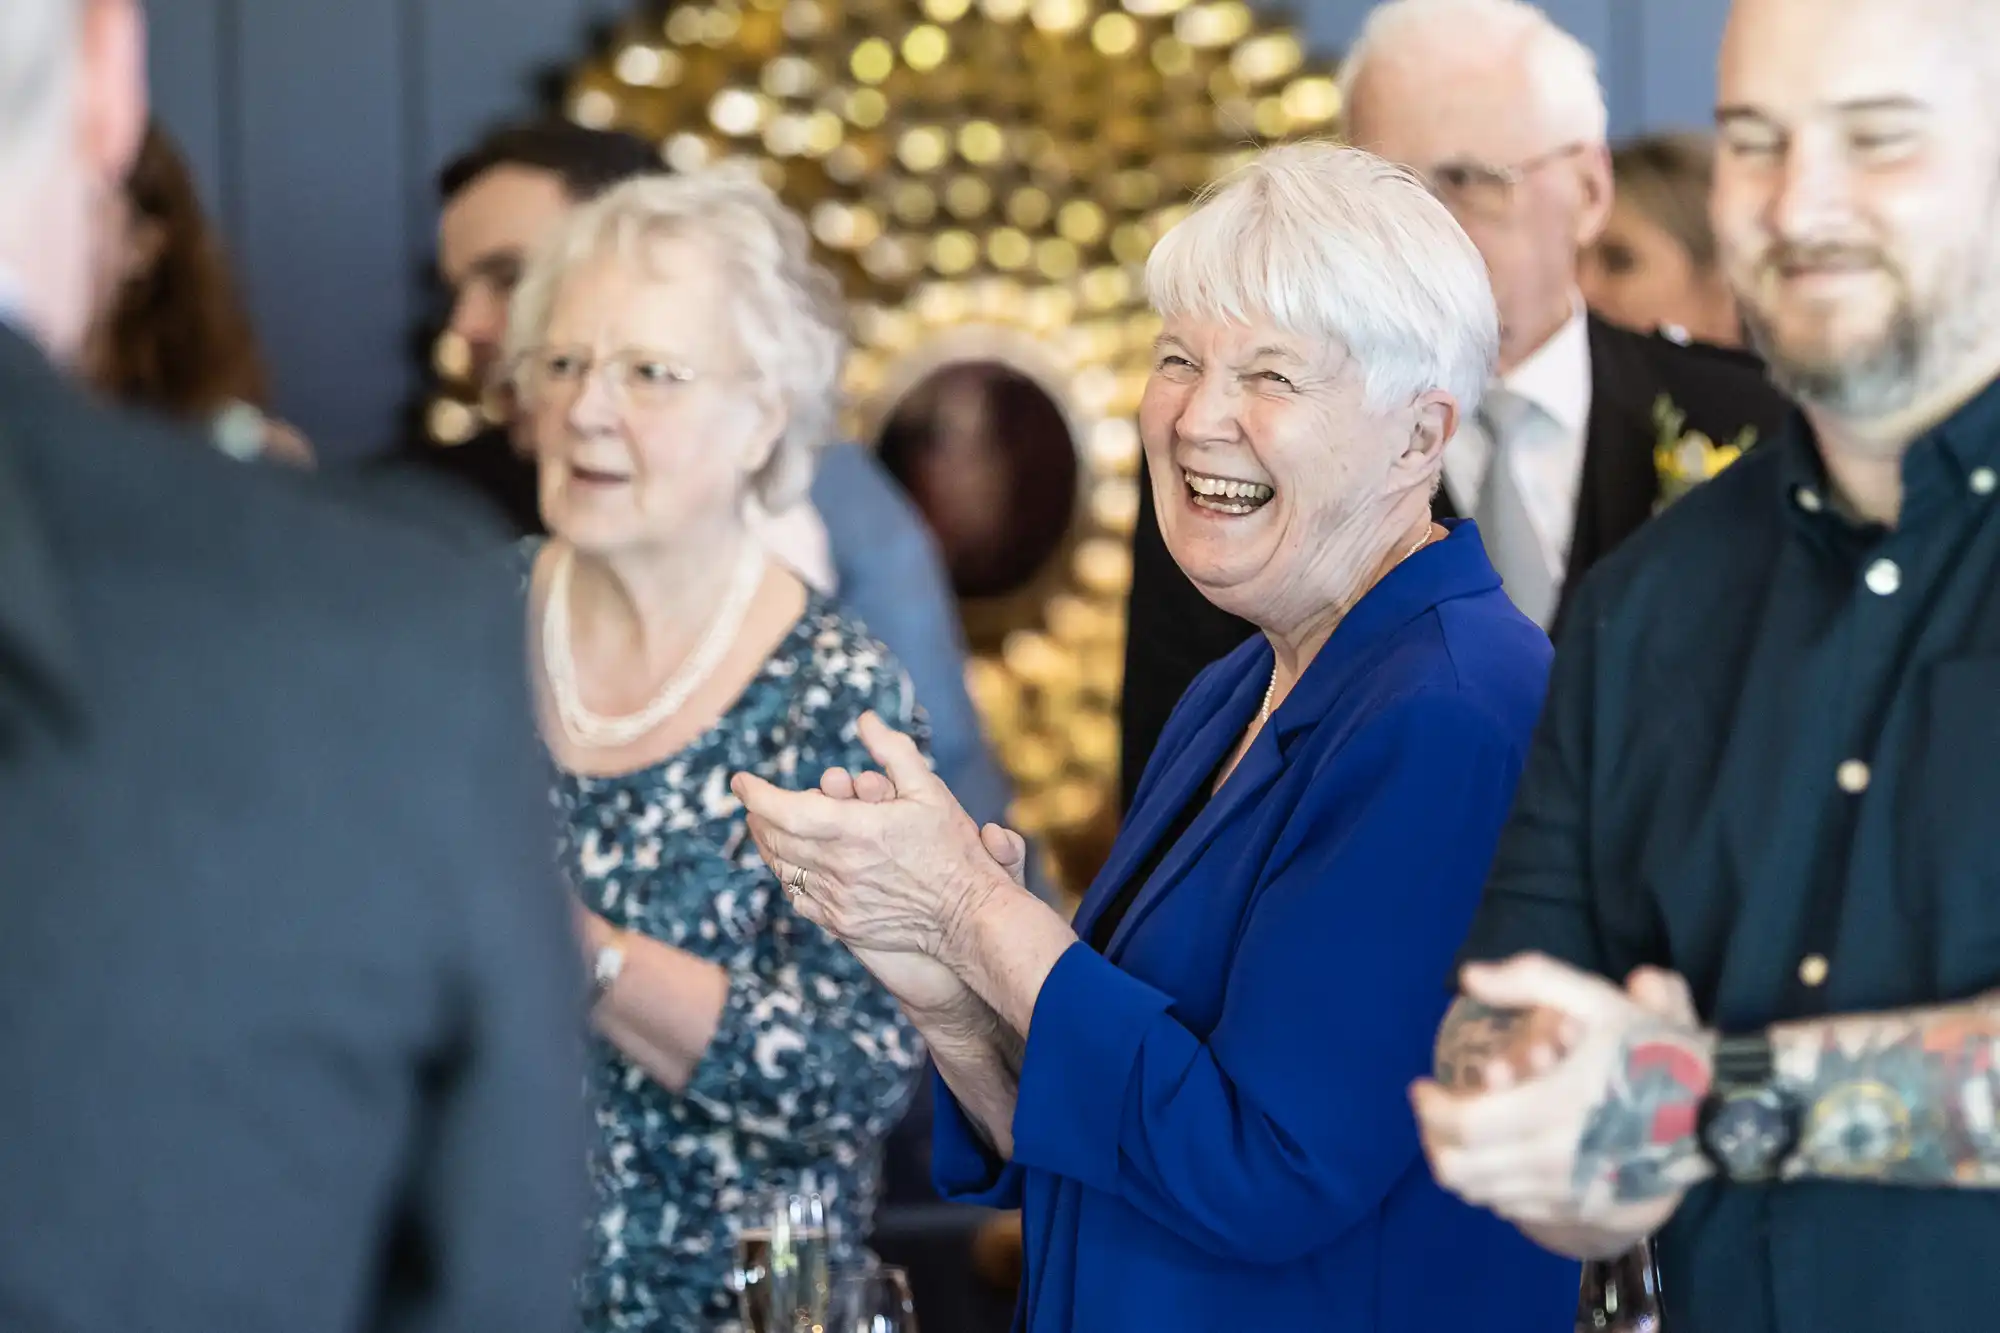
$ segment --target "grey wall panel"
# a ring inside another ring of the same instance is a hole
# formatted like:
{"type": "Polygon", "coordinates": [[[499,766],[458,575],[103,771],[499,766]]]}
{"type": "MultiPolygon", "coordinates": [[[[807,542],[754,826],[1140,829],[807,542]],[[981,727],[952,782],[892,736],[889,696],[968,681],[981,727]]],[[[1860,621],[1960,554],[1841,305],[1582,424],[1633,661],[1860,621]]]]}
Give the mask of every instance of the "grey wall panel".
{"type": "Polygon", "coordinates": [[[148,8],[149,40],[148,74],[154,102],[188,158],[208,210],[228,229],[234,225],[236,200],[226,142],[234,121],[233,73],[226,56],[232,44],[235,0],[166,0],[148,8]]]}
{"type": "Polygon", "coordinates": [[[537,109],[545,76],[564,68],[587,50],[588,26],[581,0],[422,0],[414,5],[413,29],[420,48],[415,58],[419,182],[427,194],[431,177],[443,162],[493,123],[537,109]]]}
{"type": "Polygon", "coordinates": [[[369,452],[386,442],[416,382],[406,335],[414,320],[413,254],[405,196],[406,102],[404,0],[342,0],[337,5],[295,0],[249,0],[241,6],[236,127],[241,150],[241,223],[236,240],[257,322],[276,373],[280,407],[333,459],[369,452]]]}
{"type": "Polygon", "coordinates": [[[1639,120],[1646,128],[1706,128],[1712,125],[1715,100],[1717,55],[1730,0],[1653,0],[1646,4],[1633,6],[1643,75],[1643,100],[1639,120]]]}

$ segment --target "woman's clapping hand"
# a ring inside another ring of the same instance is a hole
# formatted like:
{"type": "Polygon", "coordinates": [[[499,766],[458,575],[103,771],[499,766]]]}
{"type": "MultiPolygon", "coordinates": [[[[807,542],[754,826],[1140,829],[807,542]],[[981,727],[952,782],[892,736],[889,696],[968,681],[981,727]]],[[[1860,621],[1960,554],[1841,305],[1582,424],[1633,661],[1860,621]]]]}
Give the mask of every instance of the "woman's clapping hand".
{"type": "Polygon", "coordinates": [[[817,791],[787,792],[748,774],[737,775],[731,786],[746,808],[750,831],[801,915],[823,926],[848,946],[911,1009],[950,1010],[971,999],[960,981],[941,961],[950,935],[1007,879],[1023,883],[1026,848],[1020,836],[995,825],[976,827],[908,739],[869,713],[859,723],[860,738],[884,772],[827,771],[817,791]]]}
{"type": "MultiPolygon", "coordinates": [[[[886,775],[872,770],[851,774],[845,768],[828,769],[821,779],[820,790],[824,795],[837,800],[858,800],[873,804],[893,799],[897,792],[886,775]]],[[[998,866],[1005,871],[1018,887],[1026,888],[1028,844],[1018,832],[989,822],[980,829],[982,845],[998,866]]]]}

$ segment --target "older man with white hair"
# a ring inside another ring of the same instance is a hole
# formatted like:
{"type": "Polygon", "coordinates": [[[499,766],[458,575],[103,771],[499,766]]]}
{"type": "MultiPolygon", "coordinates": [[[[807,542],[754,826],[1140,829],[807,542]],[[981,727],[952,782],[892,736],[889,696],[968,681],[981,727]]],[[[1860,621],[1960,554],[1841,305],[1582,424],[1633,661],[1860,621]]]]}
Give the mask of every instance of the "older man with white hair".
{"type": "Polygon", "coordinates": [[[0,1326],[71,1333],[348,1333],[360,1329],[537,1333],[566,1326],[583,1212],[579,965],[555,875],[520,648],[525,630],[510,572],[467,564],[301,477],[232,462],[190,434],[98,408],[57,369],[77,353],[91,308],[90,204],[119,188],[145,123],[142,26],[135,0],[4,0],[0,5],[0,1015],[0,1326]]]}
{"type": "Polygon", "coordinates": [[[951,1196],[1023,1212],[1026,1256],[1019,1327],[1033,1333],[1316,1328],[1359,1333],[1430,1333],[1446,1323],[1493,1333],[1548,1333],[1574,1310],[1577,1271],[1446,1199],[1422,1169],[1404,1089],[1429,1063],[1430,1031],[1542,698],[1548,641],[1505,597],[1471,523],[1434,524],[1429,506],[1447,444],[1489,378],[1498,328],[1484,265],[1445,210],[1410,173],[1354,149],[1314,143],[1271,150],[1222,183],[1154,248],[1145,281],[1164,325],[1138,419],[1166,544],[1204,596],[1262,631],[1199,679],[1175,713],[1115,849],[1072,923],[1012,879],[1020,841],[968,817],[909,740],[866,718],[861,735],[888,776],[829,774],[818,793],[786,792],[747,774],[735,779],[760,845],[804,914],[847,942],[906,1007],[933,1050],[942,1078],[935,1170],[951,1196]]]}
{"type": "MultiPolygon", "coordinates": [[[[1348,139],[1414,170],[1445,203],[1481,252],[1490,273],[1502,324],[1497,379],[1446,455],[1439,513],[1474,517],[1515,604],[1544,628],[1557,631],[1569,588],[1657,510],[1665,495],[1655,453],[1668,425],[1724,445],[1777,430],[1786,407],[1751,356],[1623,331],[1586,313],[1578,287],[1578,259],[1605,226],[1612,200],[1605,103],[1592,53],[1539,9],[1518,0],[1391,0],[1371,11],[1342,69],[1348,139]]],[[[1149,512],[1138,525],[1124,706],[1126,790],[1135,785],[1167,710],[1193,674],[1250,632],[1205,606],[1165,557],[1149,512]]]]}

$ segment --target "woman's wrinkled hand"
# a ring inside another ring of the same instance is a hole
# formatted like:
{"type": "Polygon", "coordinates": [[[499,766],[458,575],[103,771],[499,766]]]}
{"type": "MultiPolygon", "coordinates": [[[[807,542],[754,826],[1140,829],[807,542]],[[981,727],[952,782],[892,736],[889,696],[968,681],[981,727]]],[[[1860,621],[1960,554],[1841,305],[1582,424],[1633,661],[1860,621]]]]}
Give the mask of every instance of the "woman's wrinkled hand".
{"type": "MultiPolygon", "coordinates": [[[[923,953],[887,952],[849,945],[849,950],[928,1032],[942,1032],[972,1040],[986,1039],[998,1022],[992,1011],[946,964],[923,953]]],[[[895,798],[895,788],[886,775],[871,770],[853,774],[836,767],[823,774],[819,790],[831,799],[880,803],[895,798]]],[[[1026,885],[1026,842],[1019,834],[990,822],[979,830],[983,848],[1020,888],[1026,885]]]]}
{"type": "MultiPolygon", "coordinates": [[[[860,719],[858,734],[883,773],[833,777],[834,795],[822,790],[789,793],[747,773],[735,776],[731,789],[746,807],[750,832],[799,912],[857,950],[943,956],[951,939],[1001,884],[1002,866],[982,833],[930,769],[913,742],[870,713],[860,719]]],[[[996,843],[1019,864],[1011,836],[996,829],[996,843]]]]}
{"type": "MultiPolygon", "coordinates": [[[[836,800],[859,800],[870,804],[892,799],[897,794],[894,785],[885,774],[870,770],[853,775],[843,768],[835,767],[822,774],[820,792],[836,800]]],[[[1027,843],[1018,832],[989,822],[979,829],[982,845],[998,866],[1005,871],[1018,887],[1025,888],[1027,884],[1027,843]]]]}
{"type": "MultiPolygon", "coordinates": [[[[987,1011],[984,1005],[947,966],[923,953],[904,951],[884,951],[848,945],[850,951],[917,1021],[951,1021],[963,1026],[981,1021],[987,1011]]],[[[895,798],[894,786],[884,774],[868,770],[854,775],[843,768],[832,768],[822,775],[819,791],[830,799],[878,804],[895,798]]]]}

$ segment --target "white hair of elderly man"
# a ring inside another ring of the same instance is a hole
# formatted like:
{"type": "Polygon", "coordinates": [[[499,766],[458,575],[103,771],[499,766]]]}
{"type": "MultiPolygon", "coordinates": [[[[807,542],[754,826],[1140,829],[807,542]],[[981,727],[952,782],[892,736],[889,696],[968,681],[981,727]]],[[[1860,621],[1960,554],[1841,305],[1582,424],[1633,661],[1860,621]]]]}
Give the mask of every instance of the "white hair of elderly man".
{"type": "Polygon", "coordinates": [[[1418,58],[1428,60],[1460,54],[1482,54],[1517,49],[1526,63],[1526,78],[1540,100],[1549,131],[1577,143],[1604,143],[1608,130],[1608,111],[1595,56],[1584,43],[1554,22],[1543,10],[1522,0],[1386,0],[1369,12],[1338,73],[1343,100],[1350,97],[1370,60],[1418,58]]]}
{"type": "Polygon", "coordinates": [[[1360,370],[1371,410],[1386,410],[1438,388],[1453,394],[1463,416],[1474,412],[1495,365],[1499,343],[1498,316],[1485,264],[1471,241],[1445,208],[1412,172],[1359,149],[1324,141],[1308,141],[1269,149],[1215,184],[1153,250],[1146,266],[1147,296],[1161,316],[1218,316],[1244,322],[1265,320],[1298,335],[1328,339],[1344,349],[1360,370]]]}

